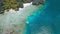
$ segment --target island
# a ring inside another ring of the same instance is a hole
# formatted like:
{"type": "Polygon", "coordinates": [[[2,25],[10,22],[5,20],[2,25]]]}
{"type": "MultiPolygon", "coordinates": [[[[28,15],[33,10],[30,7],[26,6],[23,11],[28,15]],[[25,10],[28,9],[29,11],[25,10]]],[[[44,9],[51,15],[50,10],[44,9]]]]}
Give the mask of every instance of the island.
{"type": "Polygon", "coordinates": [[[32,2],[32,5],[38,5],[46,3],[45,2],[45,0],[0,0],[0,14],[2,14],[6,11],[4,10],[9,11],[11,9],[18,11],[20,7],[21,8],[24,8],[23,4],[25,3],[29,3],[32,2]]]}

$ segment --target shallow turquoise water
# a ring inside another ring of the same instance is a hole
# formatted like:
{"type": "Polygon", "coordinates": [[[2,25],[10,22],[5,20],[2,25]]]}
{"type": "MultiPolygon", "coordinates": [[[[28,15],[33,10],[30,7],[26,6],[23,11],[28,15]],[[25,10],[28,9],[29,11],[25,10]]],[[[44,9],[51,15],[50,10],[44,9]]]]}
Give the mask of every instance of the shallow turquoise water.
{"type": "Polygon", "coordinates": [[[35,13],[29,17],[27,21],[30,23],[28,24],[27,25],[27,32],[25,33],[30,34],[60,34],[60,3],[59,5],[60,1],[59,3],[60,0],[46,0],[48,3],[48,5],[44,7],[45,9],[40,10],[36,10],[39,11],[35,13]]]}

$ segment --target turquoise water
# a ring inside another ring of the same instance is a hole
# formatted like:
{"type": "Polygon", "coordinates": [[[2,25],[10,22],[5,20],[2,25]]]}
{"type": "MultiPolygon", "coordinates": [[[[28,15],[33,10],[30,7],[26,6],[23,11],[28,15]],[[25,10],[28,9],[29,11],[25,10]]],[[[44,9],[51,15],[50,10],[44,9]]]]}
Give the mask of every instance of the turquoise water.
{"type": "MultiPolygon", "coordinates": [[[[11,31],[8,32],[7,30],[12,30],[13,31],[14,29],[14,34],[17,32],[19,33],[17,34],[23,34],[23,33],[25,29],[26,28],[24,28],[27,23],[26,22],[26,18],[32,14],[33,13],[38,12],[35,10],[41,9],[39,7],[43,6],[41,5],[35,6],[31,5],[29,6],[28,6],[24,8],[23,9],[23,10],[18,11],[10,10],[9,12],[5,12],[3,16],[3,14],[0,14],[0,32],[1,34],[5,34],[11,32],[11,31]],[[17,27],[15,27],[16,24],[17,27]],[[33,10],[32,11],[32,9],[33,9],[33,10]]],[[[25,34],[25,33],[24,32],[24,34],[25,34]]]]}
{"type": "Polygon", "coordinates": [[[60,0],[45,0],[48,2],[47,6],[43,7],[46,9],[38,10],[36,11],[39,11],[35,13],[29,17],[27,21],[30,23],[26,25],[28,25],[27,28],[27,34],[60,34],[60,0]]]}
{"type": "MultiPolygon", "coordinates": [[[[32,6],[31,7],[30,6],[28,7],[26,9],[24,8],[24,10],[21,11],[16,13],[8,13],[3,15],[0,15],[0,26],[2,26],[3,29],[7,28],[8,29],[13,27],[13,24],[17,25],[18,27],[17,27],[18,29],[15,29],[19,31],[21,27],[19,26],[22,23],[23,24],[24,23],[25,24],[25,22],[26,20],[25,20],[28,17],[27,21],[28,21],[28,24],[26,25],[27,27],[26,27],[26,32],[24,31],[25,33],[24,34],[60,34],[60,0],[46,0],[47,2],[45,3],[45,5],[43,5],[43,7],[40,7],[39,8],[35,6],[32,6]],[[29,14],[34,13],[32,15],[29,14]],[[10,27],[8,28],[8,27],[10,27]],[[31,9],[32,8],[32,9],[31,9]],[[30,16],[29,16],[30,15],[30,16]],[[29,16],[29,17],[28,16],[29,16]],[[20,27],[20,28],[19,28],[20,27]]],[[[23,29],[22,30],[23,31],[23,29]]],[[[24,26],[24,25],[23,25],[24,26]]],[[[3,30],[4,31],[4,30],[3,30]]],[[[1,31],[0,31],[1,32],[1,31]]],[[[20,32],[21,32],[21,31],[20,32]]]]}

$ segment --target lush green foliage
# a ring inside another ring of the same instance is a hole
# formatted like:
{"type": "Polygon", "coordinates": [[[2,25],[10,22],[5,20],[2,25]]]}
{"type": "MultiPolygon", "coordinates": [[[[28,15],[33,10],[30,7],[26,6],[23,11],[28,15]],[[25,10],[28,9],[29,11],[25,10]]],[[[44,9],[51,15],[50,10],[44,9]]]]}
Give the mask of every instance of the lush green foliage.
{"type": "Polygon", "coordinates": [[[14,10],[18,10],[19,6],[21,8],[23,8],[23,3],[28,3],[33,1],[32,5],[33,4],[38,5],[36,4],[43,3],[45,1],[43,0],[38,0],[40,1],[36,0],[37,1],[33,0],[0,0],[0,14],[4,13],[5,10],[13,9],[14,10]]]}
{"type": "Polygon", "coordinates": [[[16,10],[21,6],[19,5],[23,5],[24,1],[25,0],[20,1],[22,2],[17,2],[17,0],[2,0],[4,1],[0,1],[0,14],[5,12],[4,11],[4,10],[8,10],[11,9],[16,10]]]}

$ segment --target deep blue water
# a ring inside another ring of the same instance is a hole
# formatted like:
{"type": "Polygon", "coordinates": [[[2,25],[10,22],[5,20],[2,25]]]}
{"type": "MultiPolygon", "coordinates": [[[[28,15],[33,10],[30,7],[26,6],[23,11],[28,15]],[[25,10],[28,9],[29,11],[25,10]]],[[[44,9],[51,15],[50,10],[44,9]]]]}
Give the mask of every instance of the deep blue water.
{"type": "Polygon", "coordinates": [[[38,12],[34,14],[36,15],[31,15],[28,21],[29,21],[29,24],[26,25],[28,25],[27,28],[27,34],[38,34],[35,32],[38,32],[42,29],[40,29],[42,26],[47,27],[47,26],[50,27],[52,33],[50,34],[60,34],[60,0],[45,0],[48,2],[48,6],[44,7],[46,8],[41,10],[37,10],[38,12]],[[32,33],[33,32],[35,33],[32,33]]]}

